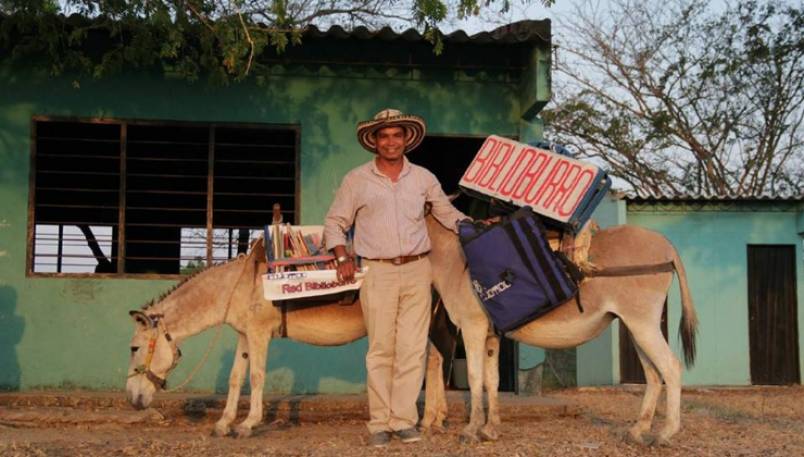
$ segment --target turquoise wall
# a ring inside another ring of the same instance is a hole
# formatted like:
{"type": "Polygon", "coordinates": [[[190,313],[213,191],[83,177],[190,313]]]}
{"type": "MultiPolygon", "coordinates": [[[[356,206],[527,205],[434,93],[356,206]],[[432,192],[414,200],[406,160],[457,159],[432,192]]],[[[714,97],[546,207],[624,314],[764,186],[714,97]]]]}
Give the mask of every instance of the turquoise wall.
{"type": "MultiPolygon", "coordinates": [[[[707,207],[692,209],[667,205],[628,211],[628,223],[643,226],[663,233],[676,247],[686,268],[688,280],[700,322],[699,327],[697,360],[695,366],[684,373],[684,385],[705,384],[746,385],[751,383],[750,373],[747,286],[747,244],[786,244],[795,246],[798,301],[799,348],[804,348],[804,314],[801,307],[804,302],[804,256],[797,221],[802,211],[802,205],[779,204],[775,207],[765,204],[761,206],[737,203],[720,210],[707,207]]],[[[679,291],[675,280],[668,298],[668,325],[671,348],[681,357],[681,343],[676,332],[681,313],[679,291]]],[[[800,367],[804,367],[804,351],[800,351],[800,367]]]]}
{"type": "MultiPolygon", "coordinates": [[[[676,247],[684,263],[699,321],[697,362],[692,369],[685,370],[683,378],[684,385],[747,385],[751,383],[750,374],[747,289],[747,245],[752,244],[786,244],[795,246],[798,302],[799,348],[804,347],[804,315],[801,306],[804,302],[804,256],[802,248],[804,205],[800,202],[765,202],[699,203],[688,207],[681,203],[664,203],[656,205],[609,200],[600,206],[594,216],[603,227],[625,222],[655,230],[665,235],[676,247]]],[[[598,338],[578,348],[577,355],[578,385],[607,385],[619,383],[619,328],[614,324],[598,338]]],[[[668,328],[671,347],[682,361],[683,353],[677,330],[681,315],[680,297],[677,280],[673,279],[668,298],[668,328]]],[[[804,352],[800,351],[800,367],[804,367],[804,352]]]]}
{"type": "MultiPolygon", "coordinates": [[[[582,386],[610,385],[619,383],[619,359],[618,354],[619,338],[618,327],[619,323],[615,321],[598,337],[578,347],[576,351],[576,361],[577,385],[582,386]]],[[[626,214],[625,209],[625,202],[613,194],[609,194],[601,203],[591,217],[596,221],[601,228],[609,227],[625,223],[626,214]]]]}
{"type": "MultiPolygon", "coordinates": [[[[277,66],[277,76],[267,78],[262,84],[246,83],[219,88],[168,80],[145,74],[115,77],[98,81],[27,72],[0,65],[0,274],[0,386],[10,389],[67,387],[122,389],[128,360],[128,342],[133,330],[127,313],[171,286],[173,280],[111,279],[83,279],[26,277],[25,270],[31,116],[38,115],[169,120],[295,124],[301,126],[301,223],[320,224],[343,174],[372,157],[355,143],[355,124],[388,105],[426,117],[431,134],[474,135],[519,135],[521,89],[517,82],[491,72],[479,72],[471,77],[457,72],[424,73],[414,70],[364,69],[358,74],[348,69],[289,70],[277,66]]],[[[284,341],[271,343],[266,387],[272,392],[356,392],[364,390],[364,341],[338,348],[320,348],[284,341]]],[[[188,388],[199,390],[225,389],[235,343],[234,333],[228,330],[188,388]]],[[[175,384],[182,380],[203,354],[214,331],[208,331],[182,345],[185,358],[170,380],[175,384]]]]}

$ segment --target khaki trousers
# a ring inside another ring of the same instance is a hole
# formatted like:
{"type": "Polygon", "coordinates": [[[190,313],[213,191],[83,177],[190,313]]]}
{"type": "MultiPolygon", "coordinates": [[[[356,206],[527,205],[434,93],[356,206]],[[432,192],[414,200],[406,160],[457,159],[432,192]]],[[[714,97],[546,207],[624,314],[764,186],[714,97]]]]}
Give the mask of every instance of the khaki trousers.
{"type": "Polygon", "coordinates": [[[370,268],[360,290],[361,304],[368,335],[368,350],[366,358],[368,399],[370,416],[368,427],[370,433],[402,430],[416,426],[419,418],[416,404],[422,385],[425,367],[425,357],[431,309],[431,268],[429,259],[425,258],[398,266],[383,262],[363,260],[370,268]]]}

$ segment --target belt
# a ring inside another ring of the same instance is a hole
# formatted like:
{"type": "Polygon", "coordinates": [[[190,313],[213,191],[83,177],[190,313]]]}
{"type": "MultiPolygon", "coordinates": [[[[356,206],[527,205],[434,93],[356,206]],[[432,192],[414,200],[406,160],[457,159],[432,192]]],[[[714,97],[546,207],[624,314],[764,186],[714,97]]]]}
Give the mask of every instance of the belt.
{"type": "Polygon", "coordinates": [[[406,264],[423,258],[427,256],[429,252],[427,252],[420,254],[416,255],[402,256],[397,257],[388,259],[367,259],[367,260],[379,262],[389,263],[397,266],[406,264]]]}

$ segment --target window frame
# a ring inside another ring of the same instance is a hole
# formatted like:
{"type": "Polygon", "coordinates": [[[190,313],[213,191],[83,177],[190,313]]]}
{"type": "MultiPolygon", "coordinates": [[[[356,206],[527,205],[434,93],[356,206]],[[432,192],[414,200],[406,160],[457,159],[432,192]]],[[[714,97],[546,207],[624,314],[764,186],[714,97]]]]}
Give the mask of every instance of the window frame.
{"type": "MultiPolygon", "coordinates": [[[[126,258],[125,245],[126,179],[127,130],[129,125],[171,127],[169,126],[202,127],[209,129],[209,141],[207,173],[206,240],[206,261],[208,265],[212,262],[213,219],[215,132],[218,127],[231,128],[292,131],[295,135],[294,150],[294,217],[293,224],[298,224],[301,219],[301,166],[301,125],[297,123],[280,124],[276,123],[164,120],[154,119],[35,115],[30,120],[30,147],[26,249],[25,276],[31,278],[47,278],[144,279],[148,280],[159,279],[173,280],[187,277],[182,274],[154,273],[131,273],[123,272],[126,258]],[[40,122],[67,122],[97,124],[120,124],[120,177],[118,201],[118,243],[117,252],[113,255],[117,260],[117,273],[78,272],[74,273],[56,272],[34,272],[34,260],[36,187],[37,139],[36,125],[40,122]]],[[[266,208],[266,214],[270,214],[272,208],[266,208]]]]}

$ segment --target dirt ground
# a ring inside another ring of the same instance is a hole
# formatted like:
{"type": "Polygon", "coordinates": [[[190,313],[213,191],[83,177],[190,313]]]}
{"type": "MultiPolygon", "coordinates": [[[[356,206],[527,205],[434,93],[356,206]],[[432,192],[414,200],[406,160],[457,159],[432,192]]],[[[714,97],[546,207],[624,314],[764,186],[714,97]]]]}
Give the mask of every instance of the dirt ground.
{"type": "MultiPolygon", "coordinates": [[[[460,444],[458,435],[466,419],[466,395],[451,391],[449,424],[446,433],[427,435],[421,443],[405,445],[396,440],[386,449],[366,448],[365,397],[285,397],[265,400],[267,424],[248,439],[214,438],[209,434],[220,413],[221,399],[188,396],[156,402],[155,408],[138,413],[125,404],[120,394],[0,394],[0,456],[332,456],[343,457],[363,455],[476,456],[804,456],[804,386],[791,387],[731,389],[688,389],[682,396],[682,428],[671,447],[649,447],[629,443],[624,439],[626,431],[636,417],[642,393],[641,387],[563,390],[550,392],[546,397],[504,396],[501,409],[503,424],[499,441],[473,444],[460,444]]],[[[665,419],[661,410],[654,425],[655,433],[665,419]]]]}

